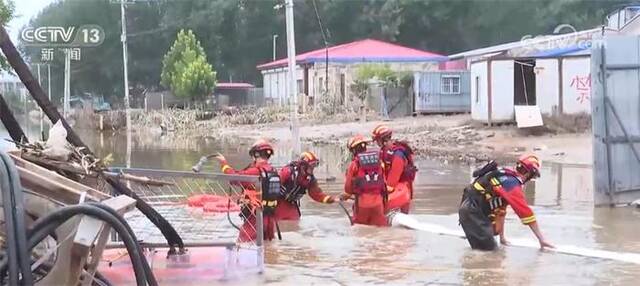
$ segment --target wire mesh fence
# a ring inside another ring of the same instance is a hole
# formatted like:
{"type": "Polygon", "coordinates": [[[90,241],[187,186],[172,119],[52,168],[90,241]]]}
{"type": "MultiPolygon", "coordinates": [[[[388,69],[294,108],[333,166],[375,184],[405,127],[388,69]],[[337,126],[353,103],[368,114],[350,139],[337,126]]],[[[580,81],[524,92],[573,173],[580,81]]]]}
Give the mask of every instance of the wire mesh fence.
{"type": "MultiPolygon", "coordinates": [[[[225,243],[230,245],[235,244],[243,222],[259,212],[259,207],[255,212],[247,211],[244,206],[248,206],[250,202],[247,194],[252,192],[259,195],[259,178],[255,176],[249,176],[157,170],[141,169],[115,169],[127,186],[143,200],[149,204],[173,226],[186,244],[209,242],[218,244],[225,243]]],[[[165,241],[160,231],[139,210],[128,213],[125,217],[135,232],[139,239],[146,243],[161,243],[165,241]]],[[[262,220],[256,219],[254,224],[248,225],[248,232],[257,233],[257,239],[243,244],[243,247],[258,248],[262,242],[262,220]]]]}

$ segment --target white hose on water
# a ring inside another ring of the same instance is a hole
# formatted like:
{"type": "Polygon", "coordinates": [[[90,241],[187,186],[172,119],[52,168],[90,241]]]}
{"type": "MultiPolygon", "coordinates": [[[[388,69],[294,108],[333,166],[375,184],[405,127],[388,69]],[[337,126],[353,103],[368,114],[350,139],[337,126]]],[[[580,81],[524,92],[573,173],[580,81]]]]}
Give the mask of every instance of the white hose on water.
{"type": "MultiPolygon", "coordinates": [[[[556,245],[556,248],[546,250],[553,252],[571,255],[604,259],[637,264],[640,264],[640,254],[628,252],[619,252],[587,248],[571,245],[556,245]]],[[[452,236],[461,238],[465,238],[465,233],[461,230],[451,229],[446,227],[430,223],[419,222],[414,218],[408,215],[401,213],[396,212],[388,214],[389,223],[391,226],[400,227],[432,233],[442,235],[452,236]]],[[[539,244],[536,240],[517,238],[515,239],[510,239],[510,246],[539,249],[539,244]]]]}

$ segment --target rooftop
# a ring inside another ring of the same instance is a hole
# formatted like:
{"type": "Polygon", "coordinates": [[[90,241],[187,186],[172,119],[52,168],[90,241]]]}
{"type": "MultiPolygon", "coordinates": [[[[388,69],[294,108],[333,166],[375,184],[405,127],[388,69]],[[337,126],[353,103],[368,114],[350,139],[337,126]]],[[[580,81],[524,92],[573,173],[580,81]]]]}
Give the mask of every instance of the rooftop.
{"type": "MultiPolygon", "coordinates": [[[[368,62],[438,62],[447,60],[447,57],[436,53],[410,48],[387,42],[371,39],[366,39],[357,41],[330,47],[328,49],[328,60],[331,62],[345,63],[368,62]]],[[[327,52],[324,48],[296,55],[296,64],[306,64],[325,61],[327,52]]],[[[259,70],[269,69],[287,66],[287,58],[278,60],[257,66],[259,70]]]]}

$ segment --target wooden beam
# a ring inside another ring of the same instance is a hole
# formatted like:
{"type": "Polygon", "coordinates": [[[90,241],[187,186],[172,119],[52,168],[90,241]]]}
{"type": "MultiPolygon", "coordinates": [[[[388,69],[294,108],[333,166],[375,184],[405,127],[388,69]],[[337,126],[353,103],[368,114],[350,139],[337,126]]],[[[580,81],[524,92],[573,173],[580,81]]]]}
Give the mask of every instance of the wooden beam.
{"type": "MultiPolygon", "coordinates": [[[[88,216],[84,216],[78,226],[78,230],[74,239],[74,245],[71,251],[80,258],[86,261],[89,251],[91,251],[91,259],[87,262],[86,275],[82,277],[81,285],[86,286],[91,285],[103,252],[109,239],[110,235],[111,227],[104,222],[88,216]]],[[[134,209],[137,201],[127,196],[122,195],[103,201],[102,203],[112,208],[117,212],[122,215],[134,209]]],[[[84,265],[80,270],[82,271],[84,265]]]]}

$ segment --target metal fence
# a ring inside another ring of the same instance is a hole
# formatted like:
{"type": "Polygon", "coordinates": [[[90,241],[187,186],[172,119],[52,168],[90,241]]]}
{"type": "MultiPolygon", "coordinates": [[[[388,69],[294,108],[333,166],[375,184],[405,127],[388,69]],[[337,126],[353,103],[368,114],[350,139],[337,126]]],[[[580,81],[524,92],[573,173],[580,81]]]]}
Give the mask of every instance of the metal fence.
{"type": "MultiPolygon", "coordinates": [[[[187,248],[198,246],[222,247],[227,249],[228,262],[220,267],[250,270],[262,273],[264,252],[263,247],[263,226],[262,213],[259,207],[255,212],[256,221],[255,228],[250,230],[256,233],[256,239],[249,242],[236,242],[243,222],[254,214],[240,212],[240,206],[247,201],[248,186],[254,186],[258,195],[260,189],[259,178],[255,176],[231,175],[212,173],[200,173],[143,169],[116,169],[112,172],[120,173],[129,188],[150,205],[171,224],[182,238],[187,248]],[[135,180],[126,180],[126,176],[134,176],[135,180]],[[196,203],[199,195],[202,203],[196,203]]],[[[166,244],[164,237],[158,228],[139,211],[132,211],[125,216],[138,238],[144,245],[158,247],[166,244]]]]}

